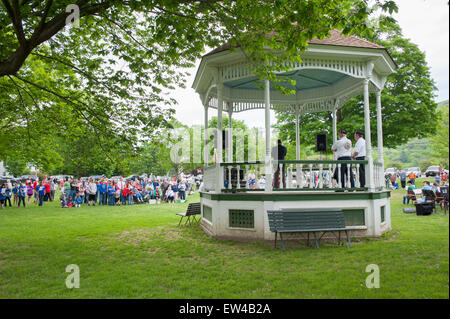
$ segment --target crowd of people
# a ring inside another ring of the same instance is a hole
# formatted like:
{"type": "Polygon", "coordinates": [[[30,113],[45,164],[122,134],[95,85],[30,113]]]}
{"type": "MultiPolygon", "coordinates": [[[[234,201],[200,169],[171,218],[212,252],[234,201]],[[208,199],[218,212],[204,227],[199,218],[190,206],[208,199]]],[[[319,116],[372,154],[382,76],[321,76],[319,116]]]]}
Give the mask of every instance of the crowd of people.
{"type": "Polygon", "coordinates": [[[193,178],[178,179],[176,178],[150,178],[127,180],[123,178],[111,179],[105,177],[98,180],[92,178],[86,179],[70,179],[58,181],[56,179],[44,178],[41,180],[34,180],[29,179],[24,182],[12,184],[9,180],[0,186],[0,208],[17,206],[18,207],[24,207],[33,203],[39,206],[43,206],[44,202],[51,202],[55,200],[55,193],[58,189],[61,194],[59,198],[61,207],[79,207],[83,205],[93,206],[98,205],[108,205],[112,206],[129,205],[144,203],[176,202],[177,201],[184,202],[187,196],[194,194],[194,189],[198,188],[193,178]]]}
{"type": "MultiPolygon", "coordinates": [[[[412,185],[415,185],[415,181],[418,176],[412,171],[407,174],[403,169],[398,175],[393,173],[389,173],[385,174],[385,178],[386,188],[397,189],[401,188],[405,189],[406,187],[407,181],[410,181],[412,185]],[[400,186],[398,183],[397,179],[400,179],[400,186]]],[[[438,174],[434,177],[435,181],[434,183],[438,186],[442,186],[446,184],[448,179],[447,175],[444,171],[440,174],[438,174]]]]}

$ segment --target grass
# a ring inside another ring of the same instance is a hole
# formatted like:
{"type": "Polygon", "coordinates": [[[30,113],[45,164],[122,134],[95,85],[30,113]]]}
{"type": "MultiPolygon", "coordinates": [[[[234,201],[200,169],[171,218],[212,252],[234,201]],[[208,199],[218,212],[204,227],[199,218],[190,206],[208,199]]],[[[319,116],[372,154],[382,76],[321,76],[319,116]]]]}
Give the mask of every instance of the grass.
{"type": "MultiPolygon", "coordinates": [[[[377,239],[364,239],[356,241],[352,249],[335,245],[322,245],[319,250],[299,245],[288,244],[287,252],[273,249],[273,243],[245,243],[217,240],[209,237],[198,227],[176,227],[179,219],[174,213],[186,210],[186,204],[140,205],[113,208],[100,206],[64,209],[59,208],[57,203],[44,203],[44,207],[15,208],[0,210],[0,298],[449,298],[449,215],[418,216],[402,213],[401,200],[405,190],[393,191],[391,201],[392,231],[377,239]],[[65,267],[74,263],[80,267],[80,289],[67,289],[65,283],[67,275],[65,267]],[[368,264],[378,264],[380,271],[380,289],[368,289],[365,285],[368,264]]],[[[198,201],[198,195],[194,195],[189,201],[198,201]]]]}

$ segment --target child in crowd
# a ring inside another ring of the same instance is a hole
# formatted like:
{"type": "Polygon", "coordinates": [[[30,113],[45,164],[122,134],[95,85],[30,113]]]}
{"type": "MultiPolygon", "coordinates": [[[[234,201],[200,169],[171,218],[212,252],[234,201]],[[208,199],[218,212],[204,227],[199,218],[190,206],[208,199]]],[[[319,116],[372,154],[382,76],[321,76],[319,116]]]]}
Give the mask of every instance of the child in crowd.
{"type": "Polygon", "coordinates": [[[174,199],[174,193],[171,186],[169,186],[166,192],[165,197],[166,195],[166,200],[169,202],[173,203],[174,199]]]}
{"type": "Polygon", "coordinates": [[[8,182],[5,184],[6,188],[6,193],[5,204],[5,208],[7,205],[7,203],[9,203],[9,207],[12,207],[11,202],[11,184],[8,179],[8,182]]]}
{"type": "Polygon", "coordinates": [[[61,208],[66,208],[68,207],[66,201],[65,195],[63,195],[65,194],[61,195],[60,200],[61,208]]]}
{"type": "Polygon", "coordinates": [[[121,205],[120,200],[120,190],[116,190],[115,195],[115,204],[116,206],[120,206],[121,205]]]}
{"type": "Polygon", "coordinates": [[[114,206],[115,204],[115,198],[116,192],[114,182],[113,184],[109,184],[107,188],[107,193],[109,198],[108,199],[108,203],[110,206],[114,206]]]}
{"type": "Polygon", "coordinates": [[[38,191],[39,185],[39,184],[37,180],[33,182],[34,199],[34,202],[37,206],[39,199],[39,195],[38,197],[39,189],[38,191]]]}
{"type": "Polygon", "coordinates": [[[42,181],[41,181],[37,187],[36,189],[37,189],[39,201],[39,206],[43,206],[43,202],[46,190],[46,188],[42,181]]]}
{"type": "Polygon", "coordinates": [[[135,189],[134,194],[136,198],[136,201],[139,203],[143,203],[143,199],[141,193],[138,189],[135,189]]]}
{"type": "Polygon", "coordinates": [[[16,206],[18,204],[19,198],[19,185],[17,184],[15,184],[12,190],[13,196],[13,206],[16,206]]]}
{"type": "Polygon", "coordinates": [[[4,206],[6,206],[6,185],[4,184],[3,183],[0,189],[0,209],[3,209],[4,206]]]}
{"type": "Polygon", "coordinates": [[[23,184],[25,183],[21,183],[19,187],[19,193],[18,191],[19,197],[18,207],[20,207],[20,203],[23,202],[23,207],[25,207],[25,198],[27,194],[27,187],[23,184]]]}
{"type": "Polygon", "coordinates": [[[32,197],[34,193],[34,188],[31,183],[32,182],[28,182],[26,185],[26,193],[28,197],[28,204],[30,204],[32,197]]]}
{"type": "Polygon", "coordinates": [[[78,193],[75,198],[74,201],[74,207],[80,207],[83,201],[82,196],[81,198],[80,193],[78,193]]]}
{"type": "Polygon", "coordinates": [[[72,196],[69,196],[67,203],[67,207],[73,207],[74,205],[72,200],[72,196]]]}

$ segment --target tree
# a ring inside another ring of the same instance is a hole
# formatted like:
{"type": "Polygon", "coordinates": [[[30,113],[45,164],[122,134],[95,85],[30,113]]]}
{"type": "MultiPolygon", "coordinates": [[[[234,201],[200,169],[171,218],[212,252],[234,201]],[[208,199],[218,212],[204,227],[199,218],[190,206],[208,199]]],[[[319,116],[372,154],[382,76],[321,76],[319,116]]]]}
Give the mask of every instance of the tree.
{"type": "MultiPolygon", "coordinates": [[[[44,1],[26,0],[1,0],[0,15],[0,113],[10,115],[7,121],[1,123],[2,132],[7,127],[6,139],[11,142],[21,133],[20,143],[33,141],[34,147],[21,146],[25,155],[41,165],[49,158],[53,136],[64,138],[71,133],[74,121],[90,127],[97,135],[109,139],[117,138],[132,145],[151,140],[157,128],[166,126],[174,113],[169,107],[176,102],[166,92],[184,84],[186,73],[178,70],[191,66],[206,48],[228,41],[234,48],[243,50],[259,77],[274,79],[273,71],[285,68],[283,60],[298,60],[298,52],[305,50],[308,39],[327,36],[330,29],[339,28],[345,33],[371,33],[364,23],[376,8],[369,8],[369,0],[328,0],[306,1],[276,0],[272,1],[232,0],[159,0],[151,1],[129,0],[79,0],[74,3],[79,10],[79,26],[66,27],[66,21],[71,19],[75,11],[66,10],[73,0],[44,1]],[[267,47],[286,50],[285,54],[275,55],[265,51],[267,47]]],[[[394,1],[378,0],[374,2],[384,10],[392,12],[396,7],[394,1]]],[[[5,156],[6,148],[0,147],[0,157],[5,156]]]]}
{"type": "MultiPolygon", "coordinates": [[[[384,146],[394,148],[405,143],[410,139],[416,137],[425,137],[436,131],[434,125],[422,124],[434,122],[436,107],[434,92],[436,88],[430,76],[430,71],[425,60],[425,54],[414,44],[410,40],[403,38],[400,27],[395,23],[379,25],[372,36],[365,36],[367,40],[383,45],[387,49],[398,66],[398,70],[389,76],[382,94],[383,134],[384,146]]],[[[321,112],[301,116],[300,123],[301,130],[300,135],[301,144],[311,146],[314,142],[314,135],[324,133],[328,135],[328,144],[332,143],[332,117],[330,112],[321,112]]],[[[358,129],[364,130],[364,110],[363,96],[359,96],[347,102],[337,113],[338,128],[345,128],[351,134],[358,129]]],[[[277,127],[281,133],[281,137],[295,144],[295,119],[294,115],[277,112],[277,127]]],[[[375,96],[371,94],[370,100],[371,128],[377,128],[375,96]]],[[[371,129],[372,146],[377,146],[377,129],[371,129]]]]}
{"type": "Polygon", "coordinates": [[[436,133],[430,136],[431,142],[431,157],[438,160],[441,165],[447,168],[449,167],[449,105],[450,104],[445,105],[438,111],[438,115],[436,121],[436,133]]]}
{"type": "Polygon", "coordinates": [[[4,163],[6,168],[8,172],[14,176],[20,176],[24,174],[27,170],[27,162],[23,159],[14,159],[12,160],[8,160],[4,163]]]}

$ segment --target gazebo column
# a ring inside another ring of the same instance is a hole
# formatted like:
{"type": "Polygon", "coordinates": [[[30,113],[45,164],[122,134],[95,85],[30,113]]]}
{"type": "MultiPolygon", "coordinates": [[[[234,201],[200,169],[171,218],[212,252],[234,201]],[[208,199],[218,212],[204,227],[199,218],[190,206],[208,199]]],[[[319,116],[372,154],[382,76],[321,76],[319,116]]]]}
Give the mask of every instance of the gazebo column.
{"type": "Polygon", "coordinates": [[[265,145],[266,149],[265,156],[265,191],[272,191],[272,167],[271,152],[271,148],[270,117],[270,81],[265,79],[265,138],[265,145]]]}
{"type": "MultiPolygon", "coordinates": [[[[382,122],[381,101],[381,89],[376,92],[376,97],[377,119],[377,134],[378,156],[378,162],[382,164],[381,165],[380,176],[379,177],[381,181],[383,181],[384,173],[384,168],[383,147],[383,137],[382,122]]],[[[383,186],[386,183],[382,183],[383,186]]]]}
{"type": "Polygon", "coordinates": [[[217,125],[217,135],[216,133],[217,141],[217,149],[216,156],[217,156],[216,160],[217,174],[218,174],[216,182],[216,192],[221,192],[222,188],[224,188],[224,169],[219,165],[223,162],[222,143],[223,145],[222,138],[222,127],[223,122],[222,118],[223,108],[223,85],[222,80],[220,76],[220,71],[218,76],[217,91],[218,106],[217,125]]]}
{"type": "MultiPolygon", "coordinates": [[[[333,107],[332,116],[332,133],[333,145],[337,140],[337,115],[338,101],[336,98],[334,109],[333,107]]],[[[336,158],[337,160],[335,152],[333,152],[333,157],[336,161],[336,158]]]]}
{"type": "Polygon", "coordinates": [[[233,114],[232,102],[228,102],[227,104],[228,116],[228,132],[227,139],[228,149],[227,158],[227,162],[233,162],[233,144],[232,125],[232,112],[233,114]]]}
{"type": "Polygon", "coordinates": [[[383,137],[382,122],[381,101],[381,90],[380,90],[376,92],[376,98],[377,118],[377,134],[378,154],[378,160],[379,162],[384,164],[383,153],[383,137]]]}
{"type": "Polygon", "coordinates": [[[209,139],[208,130],[208,106],[206,103],[204,106],[204,167],[207,167],[208,165],[209,160],[208,147],[208,137],[209,139]]]}
{"type": "Polygon", "coordinates": [[[364,118],[365,130],[366,152],[366,159],[368,162],[365,172],[366,172],[366,185],[369,191],[375,191],[374,178],[374,168],[372,155],[371,138],[370,119],[369,96],[369,79],[365,79],[363,84],[364,92],[364,118]]]}
{"type": "Polygon", "coordinates": [[[295,116],[296,140],[296,160],[300,160],[300,131],[299,122],[300,116],[299,111],[297,108],[295,116]]]}
{"type": "MultiPolygon", "coordinates": [[[[297,107],[295,115],[296,133],[296,160],[300,160],[300,130],[299,121],[300,117],[299,110],[297,107]]],[[[300,165],[298,164],[296,164],[296,183],[298,189],[300,186],[300,165]]]]}

